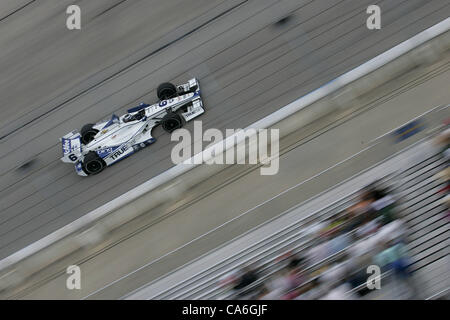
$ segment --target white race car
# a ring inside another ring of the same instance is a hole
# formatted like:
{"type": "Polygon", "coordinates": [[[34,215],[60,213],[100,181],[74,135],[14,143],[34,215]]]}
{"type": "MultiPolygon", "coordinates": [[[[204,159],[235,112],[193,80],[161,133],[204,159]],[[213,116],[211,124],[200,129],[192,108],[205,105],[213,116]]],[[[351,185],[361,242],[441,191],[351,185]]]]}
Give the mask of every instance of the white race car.
{"type": "Polygon", "coordinates": [[[83,126],[80,132],[74,131],[61,138],[63,156],[61,160],[67,163],[74,163],[77,174],[84,176],[98,174],[106,167],[127,157],[140,149],[152,144],[155,140],[151,134],[152,129],[161,123],[163,129],[169,133],[183,126],[184,122],[190,121],[204,112],[203,105],[200,95],[200,89],[198,81],[194,78],[184,84],[177,86],[170,83],[164,83],[158,86],[157,93],[160,102],[153,105],[142,103],[138,106],[128,110],[126,114],[120,117],[113,114],[111,120],[83,126]]]}

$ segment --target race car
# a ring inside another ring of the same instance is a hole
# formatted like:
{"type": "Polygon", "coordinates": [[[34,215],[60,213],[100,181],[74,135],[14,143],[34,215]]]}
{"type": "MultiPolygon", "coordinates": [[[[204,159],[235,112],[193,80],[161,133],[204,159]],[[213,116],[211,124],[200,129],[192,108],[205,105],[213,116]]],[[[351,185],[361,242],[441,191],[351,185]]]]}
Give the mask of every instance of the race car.
{"type": "Polygon", "coordinates": [[[139,150],[155,142],[155,138],[151,134],[152,129],[160,124],[164,130],[170,133],[177,129],[182,127],[184,123],[193,119],[204,113],[198,80],[194,78],[184,84],[176,86],[171,83],[163,83],[157,87],[157,95],[160,101],[152,105],[142,103],[135,107],[128,110],[126,114],[119,117],[113,113],[111,119],[93,124],[85,124],[79,132],[73,131],[60,138],[62,145],[63,156],[61,160],[66,163],[74,163],[77,174],[83,176],[94,175],[99,173],[105,168],[129,156],[139,150]]]}

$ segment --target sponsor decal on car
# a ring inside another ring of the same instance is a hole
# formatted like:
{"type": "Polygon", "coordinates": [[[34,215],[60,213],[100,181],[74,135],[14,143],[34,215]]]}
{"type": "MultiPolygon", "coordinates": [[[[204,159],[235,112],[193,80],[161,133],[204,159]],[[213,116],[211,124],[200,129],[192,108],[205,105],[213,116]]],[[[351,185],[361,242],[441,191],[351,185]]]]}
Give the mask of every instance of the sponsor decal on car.
{"type": "Polygon", "coordinates": [[[107,156],[117,149],[119,147],[107,147],[109,148],[101,149],[102,150],[97,150],[97,154],[101,157],[103,158],[107,156]]]}
{"type": "Polygon", "coordinates": [[[70,139],[62,139],[64,140],[63,143],[63,153],[66,154],[70,152],[71,152],[71,146],[70,139]]]}
{"type": "Polygon", "coordinates": [[[198,109],[194,109],[194,110],[188,112],[184,114],[186,116],[184,117],[189,117],[195,114],[199,111],[198,109]]]}
{"type": "Polygon", "coordinates": [[[115,160],[121,156],[128,148],[127,146],[122,146],[122,147],[113,153],[110,157],[112,160],[115,160]]]}

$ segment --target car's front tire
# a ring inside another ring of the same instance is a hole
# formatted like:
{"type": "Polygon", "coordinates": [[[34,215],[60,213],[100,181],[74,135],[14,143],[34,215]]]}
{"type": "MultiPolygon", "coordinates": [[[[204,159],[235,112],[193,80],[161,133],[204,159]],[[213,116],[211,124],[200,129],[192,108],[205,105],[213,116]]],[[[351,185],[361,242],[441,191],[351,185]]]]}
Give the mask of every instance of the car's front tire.
{"type": "Polygon", "coordinates": [[[161,122],[162,127],[166,132],[171,133],[175,130],[182,127],[183,125],[183,120],[181,116],[179,114],[171,112],[172,113],[167,113],[163,118],[161,122]]]}
{"type": "Polygon", "coordinates": [[[100,173],[106,166],[105,162],[103,160],[96,152],[92,151],[91,151],[85,155],[82,166],[86,174],[90,175],[94,175],[100,173]]]}
{"type": "Polygon", "coordinates": [[[87,124],[83,126],[80,132],[81,134],[81,142],[85,145],[86,145],[92,141],[99,130],[93,128],[93,124],[87,124]]]}
{"type": "Polygon", "coordinates": [[[158,86],[157,91],[157,95],[160,100],[165,100],[173,98],[176,96],[177,92],[176,86],[174,84],[170,83],[166,82],[168,83],[163,83],[158,86]]]}

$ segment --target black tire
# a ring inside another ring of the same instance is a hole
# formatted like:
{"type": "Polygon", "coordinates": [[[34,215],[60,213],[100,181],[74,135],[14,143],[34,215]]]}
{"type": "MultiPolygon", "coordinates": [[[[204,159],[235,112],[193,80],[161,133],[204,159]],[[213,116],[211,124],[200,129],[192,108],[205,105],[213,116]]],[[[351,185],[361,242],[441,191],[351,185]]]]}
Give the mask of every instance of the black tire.
{"type": "Polygon", "coordinates": [[[98,130],[93,128],[93,124],[87,124],[83,126],[80,133],[81,133],[81,142],[85,145],[86,145],[94,139],[94,137],[98,132],[98,130]]]}
{"type": "Polygon", "coordinates": [[[90,175],[94,175],[99,173],[104,169],[106,165],[105,163],[97,153],[93,151],[91,151],[85,155],[82,166],[86,174],[90,175]]]}
{"type": "Polygon", "coordinates": [[[161,124],[164,130],[170,133],[171,133],[175,130],[182,127],[183,125],[183,120],[179,114],[175,113],[167,113],[163,118],[161,122],[161,124]]]}
{"type": "Polygon", "coordinates": [[[157,89],[157,95],[160,100],[165,100],[170,99],[175,97],[177,93],[177,90],[175,86],[171,83],[163,83],[159,85],[157,89]]]}

